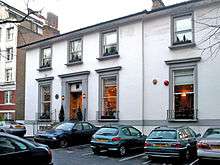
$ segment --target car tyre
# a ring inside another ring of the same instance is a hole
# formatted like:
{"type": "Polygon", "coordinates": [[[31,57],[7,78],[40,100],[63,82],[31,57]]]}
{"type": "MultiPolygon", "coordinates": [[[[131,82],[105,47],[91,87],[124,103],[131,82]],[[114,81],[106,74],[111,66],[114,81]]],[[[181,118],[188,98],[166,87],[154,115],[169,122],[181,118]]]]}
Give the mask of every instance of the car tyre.
{"type": "Polygon", "coordinates": [[[96,148],[94,148],[92,149],[94,154],[97,155],[101,154],[100,153],[100,149],[96,148]]]}
{"type": "Polygon", "coordinates": [[[123,145],[120,146],[118,151],[120,156],[122,157],[126,155],[127,153],[126,147],[123,145]]]}
{"type": "Polygon", "coordinates": [[[61,148],[65,148],[69,146],[67,145],[69,145],[67,140],[65,139],[61,139],[60,142],[60,146],[61,148]]]}

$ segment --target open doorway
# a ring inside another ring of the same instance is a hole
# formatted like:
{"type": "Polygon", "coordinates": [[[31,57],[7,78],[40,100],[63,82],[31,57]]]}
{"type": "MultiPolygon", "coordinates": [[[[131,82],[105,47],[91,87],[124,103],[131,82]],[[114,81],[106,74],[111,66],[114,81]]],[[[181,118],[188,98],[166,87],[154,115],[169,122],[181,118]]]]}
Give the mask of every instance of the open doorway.
{"type": "Polygon", "coordinates": [[[75,83],[77,84],[73,84],[71,85],[70,96],[70,106],[69,119],[72,120],[81,120],[79,121],[83,120],[82,113],[82,96],[81,83],[75,83]]]}

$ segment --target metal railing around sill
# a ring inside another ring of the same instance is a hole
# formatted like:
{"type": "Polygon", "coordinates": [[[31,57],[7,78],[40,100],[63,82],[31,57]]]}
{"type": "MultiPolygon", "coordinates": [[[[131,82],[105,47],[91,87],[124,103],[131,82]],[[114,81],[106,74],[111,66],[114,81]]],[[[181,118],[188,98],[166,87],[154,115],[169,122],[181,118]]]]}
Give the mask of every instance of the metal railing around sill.
{"type": "Polygon", "coordinates": [[[198,109],[194,109],[196,110],[192,109],[192,110],[187,109],[183,109],[178,111],[176,110],[167,110],[167,119],[168,121],[183,120],[198,120],[198,109]]]}

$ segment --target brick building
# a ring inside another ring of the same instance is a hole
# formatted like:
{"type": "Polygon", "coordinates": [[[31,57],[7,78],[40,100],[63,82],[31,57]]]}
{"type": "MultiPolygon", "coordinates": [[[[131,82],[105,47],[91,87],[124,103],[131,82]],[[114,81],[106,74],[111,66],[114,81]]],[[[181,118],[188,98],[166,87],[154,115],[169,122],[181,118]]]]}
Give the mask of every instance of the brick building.
{"type": "MultiPolygon", "coordinates": [[[[51,21],[58,22],[58,18],[53,15],[52,13],[48,13],[48,18],[52,15],[55,20],[51,20],[49,21],[43,17],[38,15],[33,15],[29,16],[26,20],[19,23],[6,23],[0,25],[0,120],[3,119],[9,120],[14,119],[24,119],[24,98],[25,68],[25,50],[17,49],[17,46],[25,44],[55,35],[59,34],[59,32],[56,28],[49,25],[51,21]]],[[[27,14],[23,12],[1,1],[0,0],[0,5],[1,11],[5,11],[0,15],[5,14],[6,18],[10,18],[10,20],[21,20],[27,14]]]]}

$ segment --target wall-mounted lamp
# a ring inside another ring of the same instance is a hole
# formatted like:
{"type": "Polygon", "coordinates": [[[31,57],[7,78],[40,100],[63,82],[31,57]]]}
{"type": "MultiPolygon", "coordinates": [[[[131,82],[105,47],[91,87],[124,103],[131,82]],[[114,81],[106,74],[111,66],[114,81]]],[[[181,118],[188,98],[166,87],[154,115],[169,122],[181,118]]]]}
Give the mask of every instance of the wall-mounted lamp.
{"type": "Polygon", "coordinates": [[[62,95],[61,98],[62,102],[65,98],[64,95],[62,95]]]}

